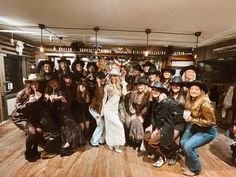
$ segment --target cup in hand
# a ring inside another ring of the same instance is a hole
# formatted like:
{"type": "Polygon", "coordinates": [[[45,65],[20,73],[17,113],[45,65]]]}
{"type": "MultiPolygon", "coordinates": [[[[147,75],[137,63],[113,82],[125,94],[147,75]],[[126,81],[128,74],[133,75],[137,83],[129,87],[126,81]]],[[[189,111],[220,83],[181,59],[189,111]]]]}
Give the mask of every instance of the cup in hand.
{"type": "Polygon", "coordinates": [[[184,120],[185,119],[189,117],[191,115],[191,111],[189,110],[184,110],[183,115],[184,120]]]}

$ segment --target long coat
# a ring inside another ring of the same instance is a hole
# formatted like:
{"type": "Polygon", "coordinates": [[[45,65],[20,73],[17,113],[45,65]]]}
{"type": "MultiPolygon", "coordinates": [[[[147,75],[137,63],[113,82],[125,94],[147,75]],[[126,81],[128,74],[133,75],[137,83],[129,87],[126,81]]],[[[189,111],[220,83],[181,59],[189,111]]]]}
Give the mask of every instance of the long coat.
{"type": "Polygon", "coordinates": [[[29,96],[27,96],[26,91],[26,89],[24,89],[17,93],[15,108],[13,112],[12,113],[12,119],[13,123],[21,129],[25,131],[26,131],[27,127],[26,122],[30,123],[36,126],[40,124],[40,112],[41,112],[43,108],[43,104],[42,99],[40,99],[34,102],[29,103],[29,96]]]}
{"type": "Polygon", "coordinates": [[[175,124],[174,120],[179,118],[182,117],[182,113],[178,110],[177,106],[173,101],[168,98],[167,98],[165,99],[164,99],[158,103],[157,101],[153,102],[152,109],[151,120],[153,127],[154,131],[157,127],[158,130],[160,130],[160,146],[164,147],[172,144],[173,140],[174,132],[174,128],[175,124]]]}

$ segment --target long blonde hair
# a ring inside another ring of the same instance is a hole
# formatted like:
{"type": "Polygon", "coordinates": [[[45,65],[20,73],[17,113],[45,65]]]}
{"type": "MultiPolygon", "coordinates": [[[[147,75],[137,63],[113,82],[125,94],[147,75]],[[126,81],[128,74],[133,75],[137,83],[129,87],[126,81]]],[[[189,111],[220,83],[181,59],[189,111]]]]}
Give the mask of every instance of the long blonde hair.
{"type": "Polygon", "coordinates": [[[187,92],[185,102],[185,109],[187,109],[191,110],[196,108],[201,104],[203,103],[205,96],[205,92],[201,89],[200,95],[195,99],[193,99],[190,95],[190,88],[187,92]]]}
{"type": "Polygon", "coordinates": [[[108,95],[111,96],[112,96],[116,93],[114,92],[115,86],[118,91],[118,95],[121,96],[122,92],[122,88],[121,81],[120,77],[117,77],[116,82],[115,84],[112,84],[111,79],[111,77],[108,81],[108,95]]]}

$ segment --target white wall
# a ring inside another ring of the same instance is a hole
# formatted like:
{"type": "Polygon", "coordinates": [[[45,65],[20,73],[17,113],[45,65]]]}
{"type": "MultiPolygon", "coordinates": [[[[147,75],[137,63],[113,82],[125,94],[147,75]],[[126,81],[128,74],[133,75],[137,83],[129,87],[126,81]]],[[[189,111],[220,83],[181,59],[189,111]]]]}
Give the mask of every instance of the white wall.
{"type": "Polygon", "coordinates": [[[15,108],[16,107],[14,107],[16,102],[16,98],[10,98],[12,99],[7,99],[7,108],[8,116],[10,116],[12,112],[15,108]]]}

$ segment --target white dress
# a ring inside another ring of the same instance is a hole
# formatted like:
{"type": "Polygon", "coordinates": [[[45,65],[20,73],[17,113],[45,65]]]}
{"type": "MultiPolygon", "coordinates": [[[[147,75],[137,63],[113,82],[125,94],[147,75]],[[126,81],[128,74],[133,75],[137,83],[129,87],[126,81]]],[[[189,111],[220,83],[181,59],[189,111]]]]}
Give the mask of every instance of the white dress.
{"type": "Polygon", "coordinates": [[[112,95],[108,95],[108,85],[106,85],[104,89],[103,108],[103,112],[105,123],[105,139],[108,146],[124,145],[125,143],[125,138],[124,127],[119,117],[118,110],[119,103],[120,97],[118,93],[118,90],[115,86],[113,92],[115,93],[111,96],[112,95]]]}

